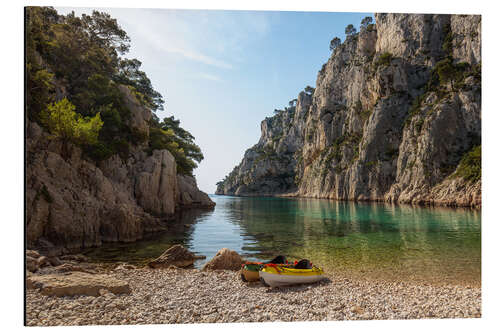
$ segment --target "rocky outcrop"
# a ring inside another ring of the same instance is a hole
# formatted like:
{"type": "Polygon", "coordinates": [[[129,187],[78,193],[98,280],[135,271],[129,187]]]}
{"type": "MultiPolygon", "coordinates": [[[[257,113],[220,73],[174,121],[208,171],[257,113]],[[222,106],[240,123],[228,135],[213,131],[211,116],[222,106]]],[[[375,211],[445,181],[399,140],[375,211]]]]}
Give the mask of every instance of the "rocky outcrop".
{"type": "Polygon", "coordinates": [[[233,270],[235,271],[241,269],[241,265],[243,264],[243,261],[239,254],[235,251],[230,250],[226,248],[222,248],[224,249],[219,250],[215,256],[208,262],[203,266],[202,270],[233,270]]]}
{"type": "MultiPolygon", "coordinates": [[[[149,153],[141,143],[131,148],[130,155],[126,158],[116,155],[97,163],[87,158],[79,147],[53,138],[34,122],[27,121],[26,138],[26,228],[28,248],[35,248],[48,255],[52,256],[89,247],[98,246],[105,242],[131,242],[142,238],[149,233],[167,229],[169,223],[181,209],[189,207],[213,207],[214,203],[202,192],[196,186],[194,178],[177,174],[175,159],[168,150],[155,150],[149,153]]],[[[151,117],[151,112],[143,107],[129,94],[124,95],[131,111],[131,123],[134,129],[147,133],[147,123],[151,117]]]]}
{"type": "Polygon", "coordinates": [[[171,266],[179,267],[183,268],[184,267],[192,266],[195,260],[195,255],[181,245],[178,244],[173,246],[168,249],[159,257],[149,262],[148,266],[152,268],[167,268],[171,266]]]}
{"type": "Polygon", "coordinates": [[[110,275],[104,274],[90,274],[83,272],[73,272],[63,275],[58,274],[36,275],[31,275],[27,277],[27,289],[39,289],[41,294],[49,296],[59,296],[57,297],[80,295],[99,296],[107,291],[116,294],[131,294],[131,289],[129,285],[126,281],[117,279],[110,275]]]}
{"type": "Polygon", "coordinates": [[[465,154],[481,143],[481,46],[480,16],[458,15],[376,14],[376,26],[346,38],[345,42],[334,50],[331,57],[318,74],[314,94],[300,92],[296,106],[264,120],[261,125],[261,137],[257,145],[247,150],[241,163],[222,181],[218,183],[216,194],[253,196],[258,195],[281,195],[351,200],[363,200],[469,206],[481,206],[481,181],[466,181],[455,172],[465,154]]]}
{"type": "Polygon", "coordinates": [[[36,272],[40,269],[49,266],[58,266],[62,264],[59,258],[55,257],[48,257],[41,255],[36,251],[32,250],[26,250],[26,257],[25,261],[26,265],[26,269],[30,272],[36,272]]]}
{"type": "Polygon", "coordinates": [[[216,205],[209,197],[206,193],[199,190],[197,186],[196,180],[194,177],[186,175],[177,175],[177,184],[178,188],[177,195],[178,193],[177,203],[183,208],[189,208],[193,207],[202,208],[212,208],[216,205]]]}

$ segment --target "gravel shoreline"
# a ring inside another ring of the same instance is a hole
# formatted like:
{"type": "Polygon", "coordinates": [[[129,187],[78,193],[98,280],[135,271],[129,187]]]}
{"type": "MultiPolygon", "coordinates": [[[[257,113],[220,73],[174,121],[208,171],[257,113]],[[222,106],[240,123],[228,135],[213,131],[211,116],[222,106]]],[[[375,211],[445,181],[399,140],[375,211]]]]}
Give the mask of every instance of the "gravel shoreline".
{"type": "Polygon", "coordinates": [[[26,290],[26,325],[31,326],[137,324],[211,323],[281,321],[324,321],[347,320],[439,318],[481,318],[481,288],[468,286],[437,286],[388,281],[369,281],[328,275],[328,279],[316,284],[294,286],[277,289],[269,289],[259,283],[243,283],[237,271],[201,271],[197,269],[154,269],[144,268],[132,269],[118,268],[107,272],[115,277],[128,282],[132,290],[131,295],[116,295],[109,293],[97,297],[89,296],[56,297],[43,295],[37,290],[26,290]]]}

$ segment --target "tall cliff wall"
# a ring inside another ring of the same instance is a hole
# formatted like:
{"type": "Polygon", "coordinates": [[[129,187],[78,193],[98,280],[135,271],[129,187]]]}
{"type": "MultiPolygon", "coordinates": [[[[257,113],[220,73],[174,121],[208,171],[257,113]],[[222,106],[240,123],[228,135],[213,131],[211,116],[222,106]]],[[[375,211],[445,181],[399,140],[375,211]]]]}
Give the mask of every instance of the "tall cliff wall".
{"type": "MultiPolygon", "coordinates": [[[[215,205],[206,194],[199,190],[193,177],[177,173],[175,159],[168,150],[154,150],[150,155],[146,150],[144,144],[133,146],[129,157],[125,158],[115,155],[98,163],[86,158],[79,147],[54,138],[34,122],[26,121],[26,228],[28,248],[35,248],[54,254],[63,253],[100,245],[104,242],[127,242],[139,240],[149,233],[162,230],[168,230],[170,221],[182,210],[191,207],[211,208],[215,205]]],[[[147,133],[151,111],[141,106],[125,87],[121,87],[132,115],[130,121],[133,127],[147,133]]]]}
{"type": "Polygon", "coordinates": [[[469,206],[481,206],[481,180],[464,177],[460,170],[464,156],[481,144],[481,16],[454,15],[375,14],[376,25],[349,37],[337,48],[318,74],[314,94],[300,93],[295,110],[285,111],[264,120],[261,125],[262,134],[258,144],[247,150],[241,163],[222,181],[218,183],[217,194],[250,196],[261,195],[282,195],[350,200],[365,200],[469,206]]]}

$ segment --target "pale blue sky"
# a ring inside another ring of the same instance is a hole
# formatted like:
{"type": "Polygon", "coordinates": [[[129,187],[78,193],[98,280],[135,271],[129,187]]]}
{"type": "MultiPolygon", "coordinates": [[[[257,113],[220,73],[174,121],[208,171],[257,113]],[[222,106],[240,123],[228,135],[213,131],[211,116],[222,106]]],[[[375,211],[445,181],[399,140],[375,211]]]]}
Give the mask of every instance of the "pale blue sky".
{"type": "MultiPolygon", "coordinates": [[[[267,116],[272,116],[274,108],[281,108],[286,105],[307,85],[315,86],[317,73],[330,56],[329,41],[336,36],[344,40],[344,28],[352,22],[359,30],[359,23],[368,13],[339,13],[193,10],[141,9],[96,8],[113,16],[131,38],[131,48],[126,57],[140,59],[143,64],[142,68],[149,76],[156,90],[162,94],[166,102],[164,111],[157,114],[160,118],[172,115],[181,120],[181,126],[193,134],[205,157],[194,173],[200,188],[208,193],[214,193],[217,181],[223,179],[241,160],[246,149],[257,143],[260,136],[260,122],[267,116]]],[[[62,15],[74,10],[76,14],[89,13],[93,9],[79,8],[56,8],[62,15]]]]}

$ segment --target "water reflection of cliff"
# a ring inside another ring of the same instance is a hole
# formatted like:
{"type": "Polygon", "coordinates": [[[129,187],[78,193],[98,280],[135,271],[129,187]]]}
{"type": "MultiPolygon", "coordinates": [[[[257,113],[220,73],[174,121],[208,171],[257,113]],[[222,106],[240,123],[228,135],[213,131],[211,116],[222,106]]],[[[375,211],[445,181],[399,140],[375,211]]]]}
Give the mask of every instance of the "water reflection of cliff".
{"type": "Polygon", "coordinates": [[[384,273],[400,274],[423,278],[427,273],[445,280],[460,275],[468,281],[480,281],[480,212],[474,210],[437,207],[418,207],[378,203],[358,203],[311,199],[251,198],[236,198],[226,202],[227,218],[241,227],[243,234],[256,241],[246,243],[243,249],[259,258],[269,258],[277,254],[284,254],[293,259],[306,257],[320,264],[325,265],[335,270],[355,270],[365,274],[384,273]]]}
{"type": "Polygon", "coordinates": [[[142,264],[160,255],[171,246],[175,244],[180,244],[186,247],[190,247],[192,242],[194,226],[198,220],[204,216],[209,215],[213,212],[213,209],[191,209],[180,212],[175,221],[169,222],[167,231],[148,235],[143,240],[132,243],[115,243],[103,244],[101,247],[88,250],[85,254],[95,261],[112,263],[120,261],[136,264],[142,264]]]}

